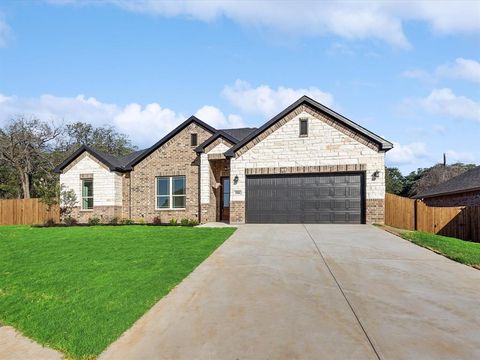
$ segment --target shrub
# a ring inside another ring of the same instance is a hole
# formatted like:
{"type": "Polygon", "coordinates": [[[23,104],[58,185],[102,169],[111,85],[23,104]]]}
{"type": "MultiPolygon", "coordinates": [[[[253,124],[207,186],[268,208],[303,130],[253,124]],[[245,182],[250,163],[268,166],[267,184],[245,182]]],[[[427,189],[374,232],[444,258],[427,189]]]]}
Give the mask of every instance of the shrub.
{"type": "Polygon", "coordinates": [[[137,225],[138,224],[144,225],[145,223],[145,219],[143,218],[139,218],[134,221],[137,225]]]}
{"type": "Polygon", "coordinates": [[[181,218],[180,225],[183,226],[188,226],[189,224],[189,219],[185,218],[183,218],[182,220],[181,218]]]}
{"type": "Polygon", "coordinates": [[[190,219],[188,224],[191,226],[196,226],[200,223],[198,221],[194,219],[190,219]]]}
{"type": "Polygon", "coordinates": [[[161,217],[157,216],[153,218],[152,224],[156,225],[160,225],[162,223],[160,218],[161,217]]]}
{"type": "Polygon", "coordinates": [[[100,218],[99,218],[95,216],[94,217],[90,217],[88,220],[88,225],[99,225],[100,223],[100,218]]]}
{"type": "Polygon", "coordinates": [[[131,219],[122,219],[121,222],[122,225],[132,225],[136,223],[131,219]]]}
{"type": "Polygon", "coordinates": [[[68,190],[62,190],[60,194],[60,214],[63,219],[70,218],[74,208],[77,204],[77,198],[75,193],[72,189],[67,191],[68,190]]]}
{"type": "Polygon", "coordinates": [[[174,226],[178,225],[178,223],[177,219],[173,218],[169,221],[170,226],[171,225],[175,225],[174,226]]]}
{"type": "Polygon", "coordinates": [[[68,217],[65,217],[63,221],[64,221],[65,225],[70,226],[76,225],[79,222],[76,219],[70,216],[66,216],[68,217]]]}
{"type": "Polygon", "coordinates": [[[45,221],[44,226],[46,227],[50,227],[55,226],[55,221],[52,219],[47,219],[49,220],[45,221]]]}
{"type": "Polygon", "coordinates": [[[116,225],[120,222],[119,221],[118,217],[113,217],[109,222],[110,225],[116,225]]]}

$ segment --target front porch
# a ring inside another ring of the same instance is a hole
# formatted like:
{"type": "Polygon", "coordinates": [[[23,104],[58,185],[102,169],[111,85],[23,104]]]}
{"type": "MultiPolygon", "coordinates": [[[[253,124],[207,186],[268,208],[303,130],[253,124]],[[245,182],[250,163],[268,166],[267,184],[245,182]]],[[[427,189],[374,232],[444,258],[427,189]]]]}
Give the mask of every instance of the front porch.
{"type": "Polygon", "coordinates": [[[230,161],[221,154],[202,154],[201,159],[200,184],[201,212],[200,223],[215,222],[219,222],[230,223],[230,161]]]}

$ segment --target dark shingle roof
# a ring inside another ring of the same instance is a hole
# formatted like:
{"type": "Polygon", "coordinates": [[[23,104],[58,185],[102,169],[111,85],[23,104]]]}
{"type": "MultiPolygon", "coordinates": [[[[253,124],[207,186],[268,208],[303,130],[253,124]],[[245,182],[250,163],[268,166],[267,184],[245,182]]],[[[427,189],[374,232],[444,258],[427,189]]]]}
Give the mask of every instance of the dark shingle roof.
{"type": "Polygon", "coordinates": [[[439,196],[463,192],[471,191],[475,190],[480,189],[480,165],[475,168],[461,174],[449,180],[439,184],[422,193],[415,196],[415,198],[426,198],[439,196]]]}
{"type": "Polygon", "coordinates": [[[225,133],[226,133],[235,138],[239,141],[243,140],[246,137],[251,133],[256,130],[258,129],[256,128],[236,128],[234,129],[225,129],[219,130],[225,133]]]}
{"type": "Polygon", "coordinates": [[[237,144],[241,140],[257,129],[255,128],[238,128],[234,129],[224,129],[216,131],[214,134],[198,146],[195,150],[198,153],[202,153],[207,146],[213,142],[218,138],[221,137],[225,139],[233,145],[237,144]]]}
{"type": "Polygon", "coordinates": [[[148,149],[141,150],[135,151],[127,155],[121,156],[114,156],[110,154],[99,151],[89,146],[83,145],[80,147],[55,168],[54,172],[60,173],[65,167],[82,153],[86,151],[91,155],[103,163],[108,166],[111,171],[118,171],[122,172],[125,171],[129,164],[131,162],[148,150],[148,149]]]}

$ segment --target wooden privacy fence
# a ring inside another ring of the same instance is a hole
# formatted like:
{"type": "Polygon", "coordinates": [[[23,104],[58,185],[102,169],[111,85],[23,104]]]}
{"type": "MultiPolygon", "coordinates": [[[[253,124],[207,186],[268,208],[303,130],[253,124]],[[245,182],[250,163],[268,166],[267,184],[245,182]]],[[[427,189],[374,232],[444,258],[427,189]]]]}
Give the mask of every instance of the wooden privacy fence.
{"type": "Polygon", "coordinates": [[[480,242],[480,206],[468,207],[430,207],[421,201],[402,197],[392,194],[387,193],[385,200],[385,224],[391,226],[403,229],[421,231],[473,241],[480,242]]]}
{"type": "Polygon", "coordinates": [[[40,201],[40,199],[32,198],[34,199],[14,199],[0,200],[0,225],[18,225],[23,224],[27,225],[42,224],[51,218],[56,223],[60,222],[59,207],[58,205],[54,205],[49,209],[47,205],[40,201]]]}

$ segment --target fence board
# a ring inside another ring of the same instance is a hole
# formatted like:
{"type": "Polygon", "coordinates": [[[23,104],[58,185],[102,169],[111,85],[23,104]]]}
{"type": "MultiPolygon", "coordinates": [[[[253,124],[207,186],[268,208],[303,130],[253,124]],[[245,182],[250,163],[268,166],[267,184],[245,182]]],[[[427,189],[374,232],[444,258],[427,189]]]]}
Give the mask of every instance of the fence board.
{"type": "Polygon", "coordinates": [[[60,222],[59,210],[59,206],[55,205],[50,208],[38,199],[34,198],[35,199],[12,199],[0,200],[0,225],[20,225],[22,224],[27,225],[42,224],[51,219],[56,223],[60,222]]]}
{"type": "Polygon", "coordinates": [[[386,194],[385,201],[385,224],[391,226],[404,229],[421,231],[448,236],[471,241],[480,242],[480,206],[468,207],[430,207],[421,201],[402,197],[391,194],[386,194]]]}

